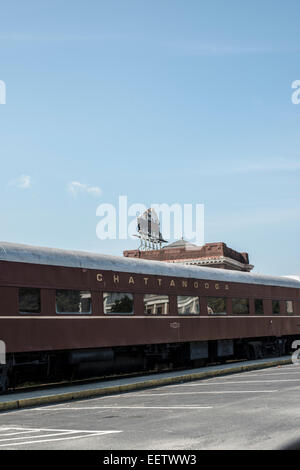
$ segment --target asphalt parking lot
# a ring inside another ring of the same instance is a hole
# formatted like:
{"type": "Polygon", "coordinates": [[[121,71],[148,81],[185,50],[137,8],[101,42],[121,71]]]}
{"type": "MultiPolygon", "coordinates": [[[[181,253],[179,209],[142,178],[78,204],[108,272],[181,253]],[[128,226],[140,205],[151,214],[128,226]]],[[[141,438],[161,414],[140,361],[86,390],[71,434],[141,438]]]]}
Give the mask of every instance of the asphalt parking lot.
{"type": "Polygon", "coordinates": [[[9,449],[93,449],[130,450],[137,449],[156,450],[235,449],[277,449],[300,437],[300,365],[287,365],[282,366],[179,384],[138,391],[47,406],[3,412],[0,415],[0,450],[9,449]]]}

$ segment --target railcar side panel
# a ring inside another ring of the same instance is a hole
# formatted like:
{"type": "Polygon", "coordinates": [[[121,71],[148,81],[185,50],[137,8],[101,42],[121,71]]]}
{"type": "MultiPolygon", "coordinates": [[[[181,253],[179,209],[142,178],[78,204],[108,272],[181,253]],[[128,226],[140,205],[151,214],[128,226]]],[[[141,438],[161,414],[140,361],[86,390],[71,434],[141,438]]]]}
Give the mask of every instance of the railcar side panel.
{"type": "Polygon", "coordinates": [[[123,346],[212,340],[225,339],[231,339],[295,335],[300,335],[300,318],[289,317],[279,318],[262,317],[254,320],[250,317],[244,318],[223,318],[212,317],[186,318],[182,319],[177,317],[133,318],[106,318],[102,317],[76,318],[25,318],[17,319],[13,318],[0,319],[1,338],[5,340],[7,347],[7,352],[19,352],[61,350],[123,346]]]}

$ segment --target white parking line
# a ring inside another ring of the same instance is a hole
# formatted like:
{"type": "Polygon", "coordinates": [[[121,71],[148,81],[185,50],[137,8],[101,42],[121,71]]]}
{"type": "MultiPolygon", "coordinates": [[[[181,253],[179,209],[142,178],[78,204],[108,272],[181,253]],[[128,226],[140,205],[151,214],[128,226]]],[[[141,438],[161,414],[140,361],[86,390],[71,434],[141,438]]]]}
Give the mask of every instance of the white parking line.
{"type": "Polygon", "coordinates": [[[100,432],[92,433],[89,435],[82,436],[82,435],[78,436],[66,437],[54,439],[36,440],[30,440],[32,441],[14,443],[0,444],[0,447],[15,446],[31,444],[36,444],[48,442],[55,442],[65,440],[63,441],[68,440],[73,439],[71,440],[78,439],[88,437],[95,437],[109,434],[123,432],[121,431],[105,431],[101,433],[100,432]]]}
{"type": "MultiPolygon", "coordinates": [[[[300,367],[298,371],[288,372],[269,372],[269,369],[267,370],[268,374],[267,374],[265,369],[259,370],[254,372],[252,371],[239,372],[238,374],[225,375],[217,377],[213,377],[205,379],[196,380],[191,383],[189,382],[183,382],[178,384],[164,385],[163,388],[181,387],[188,386],[195,384],[196,385],[205,383],[209,384],[213,381],[217,380],[222,381],[227,380],[233,377],[235,378],[240,377],[254,377],[255,375],[259,377],[265,373],[265,375],[278,374],[299,374],[300,378],[300,367]]],[[[162,387],[155,387],[150,390],[161,390],[162,387]]]]}
{"type": "Polygon", "coordinates": [[[74,406],[70,407],[62,407],[57,409],[57,411],[66,410],[68,411],[85,410],[118,409],[146,409],[144,410],[150,409],[167,410],[172,409],[170,410],[177,409],[211,409],[214,407],[210,406],[187,405],[175,406],[139,406],[133,405],[135,406],[117,406],[111,405],[113,406],[102,406],[78,407],[74,406]]]}
{"type": "MultiPolygon", "coordinates": [[[[48,428],[30,428],[20,427],[10,426],[4,429],[7,430],[17,430],[21,431],[25,430],[36,431],[50,431],[48,432],[55,431],[65,432],[74,431],[80,433],[86,433],[86,434],[98,432],[100,433],[107,432],[122,432],[120,431],[104,431],[100,430],[100,431],[95,430],[91,430],[71,429],[73,430],[68,429],[48,428]]],[[[0,429],[0,434],[3,429],[1,427],[0,429]]]]}
{"type": "Polygon", "coordinates": [[[264,383],[268,383],[289,382],[300,382],[300,379],[276,379],[278,380],[273,379],[269,380],[268,379],[264,380],[249,380],[231,381],[231,380],[215,382],[201,382],[203,381],[196,383],[187,383],[178,385],[174,385],[171,387],[181,387],[185,386],[189,387],[198,386],[221,385],[234,384],[241,384],[248,383],[246,384],[264,383]]]}
{"type": "Polygon", "coordinates": [[[277,390],[237,390],[239,391],[233,390],[229,390],[231,391],[201,391],[193,392],[195,391],[189,392],[176,392],[156,393],[152,393],[138,394],[134,396],[141,397],[146,397],[165,396],[169,396],[186,395],[207,394],[231,394],[252,393],[274,393],[279,391],[277,390]]]}
{"type": "MultiPolygon", "coordinates": [[[[78,434],[78,432],[76,431],[70,431],[66,432],[60,432],[47,434],[43,434],[38,436],[33,436],[33,438],[42,438],[47,437],[60,436],[70,434],[78,434]]],[[[22,436],[10,438],[0,439],[0,442],[7,441],[12,441],[24,439],[28,439],[29,436],[25,435],[27,436],[22,436]]]]}
{"type": "Polygon", "coordinates": [[[2,434],[1,429],[0,430],[0,437],[7,436],[11,436],[23,434],[34,433],[39,432],[39,430],[32,430],[20,431],[9,433],[2,434]]]}
{"type": "Polygon", "coordinates": [[[23,428],[9,427],[0,427],[0,432],[3,431],[7,431],[21,429],[23,428]]]}
{"type": "MultiPolygon", "coordinates": [[[[271,376],[288,375],[293,375],[291,376],[298,375],[300,378],[300,371],[296,371],[298,372],[275,372],[264,374],[267,378],[268,377],[271,376]]],[[[248,377],[260,376],[264,375],[260,373],[248,373],[244,374],[234,374],[235,377],[247,376],[248,377]]]]}
{"type": "Polygon", "coordinates": [[[58,441],[91,437],[101,436],[109,434],[119,433],[123,431],[106,430],[108,431],[83,430],[68,430],[44,428],[43,429],[37,428],[22,428],[13,427],[9,428],[0,428],[0,442],[0,447],[14,446],[43,443],[46,442],[54,442],[58,441]],[[10,430],[15,431],[19,430],[10,434],[1,434],[2,430],[8,431],[10,430]],[[24,435],[26,433],[31,433],[29,432],[36,433],[43,433],[41,434],[32,436],[24,435]],[[3,436],[14,436],[12,437],[7,437],[2,439],[3,436]],[[16,434],[19,437],[15,437],[16,434]],[[22,442],[16,442],[22,440],[22,442]]]}
{"type": "MultiPolygon", "coordinates": [[[[161,389],[157,389],[159,393],[152,392],[152,391],[141,393],[134,392],[126,393],[118,395],[107,396],[91,399],[94,401],[111,399],[120,398],[126,398],[131,399],[137,397],[150,397],[170,395],[185,395],[194,394],[192,395],[201,394],[229,394],[252,393],[274,393],[279,391],[277,390],[243,390],[209,391],[173,392],[172,391],[168,392],[160,392],[161,389]]],[[[61,405],[54,405],[47,407],[42,408],[45,409],[50,409],[53,407],[67,407],[63,404],[61,405]]],[[[39,411],[39,409],[37,408],[31,411],[39,411]]],[[[69,406],[74,406],[73,404],[69,406]]]]}

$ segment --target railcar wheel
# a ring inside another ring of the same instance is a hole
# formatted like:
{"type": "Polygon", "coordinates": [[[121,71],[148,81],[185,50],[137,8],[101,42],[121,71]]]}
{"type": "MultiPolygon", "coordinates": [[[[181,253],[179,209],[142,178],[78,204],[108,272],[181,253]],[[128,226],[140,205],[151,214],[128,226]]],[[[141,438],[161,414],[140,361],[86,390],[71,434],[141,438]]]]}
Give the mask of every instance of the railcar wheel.
{"type": "Polygon", "coordinates": [[[249,360],[255,360],[256,356],[254,347],[251,345],[247,345],[247,349],[246,353],[248,361],[249,360]]]}
{"type": "Polygon", "coordinates": [[[5,393],[7,390],[9,385],[9,381],[7,373],[7,368],[3,367],[0,370],[0,393],[5,393]]]}

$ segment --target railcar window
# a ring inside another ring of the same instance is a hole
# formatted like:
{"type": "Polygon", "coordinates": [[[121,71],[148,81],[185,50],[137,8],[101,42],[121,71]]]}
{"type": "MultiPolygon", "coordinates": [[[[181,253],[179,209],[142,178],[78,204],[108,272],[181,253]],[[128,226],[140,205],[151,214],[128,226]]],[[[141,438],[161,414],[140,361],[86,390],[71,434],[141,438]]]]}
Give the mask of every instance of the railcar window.
{"type": "Polygon", "coordinates": [[[241,315],[245,314],[249,314],[249,299],[235,298],[233,298],[232,301],[232,308],[233,314],[241,314],[241,315]]]}
{"type": "Polygon", "coordinates": [[[208,314],[213,315],[226,315],[226,299],[221,297],[208,297],[207,300],[207,306],[208,314]]]}
{"type": "Polygon", "coordinates": [[[255,299],[254,303],[255,305],[255,314],[264,314],[264,312],[263,299],[255,299]]]}
{"type": "Polygon", "coordinates": [[[177,296],[177,300],[178,314],[181,315],[195,315],[200,313],[199,298],[195,296],[177,296]]]}
{"type": "Polygon", "coordinates": [[[41,309],[40,290],[41,289],[35,288],[19,288],[19,295],[18,293],[19,301],[19,312],[22,313],[40,313],[41,309]]]}
{"type": "Polygon", "coordinates": [[[295,313],[294,312],[294,308],[293,301],[286,301],[286,313],[291,314],[295,313]]]}
{"type": "Polygon", "coordinates": [[[280,304],[279,300],[272,300],[272,313],[275,314],[279,314],[280,312],[280,304]]]}
{"type": "Polygon", "coordinates": [[[169,312],[169,297],[166,295],[151,294],[148,294],[144,295],[144,312],[145,314],[156,315],[167,315],[169,312]]]}
{"type": "Polygon", "coordinates": [[[87,291],[71,290],[56,290],[56,313],[63,314],[88,314],[92,313],[91,306],[91,292],[87,291]]]}
{"type": "Polygon", "coordinates": [[[104,313],[107,314],[128,315],[134,313],[133,298],[133,294],[129,293],[109,292],[103,293],[103,297],[104,313]]]}

